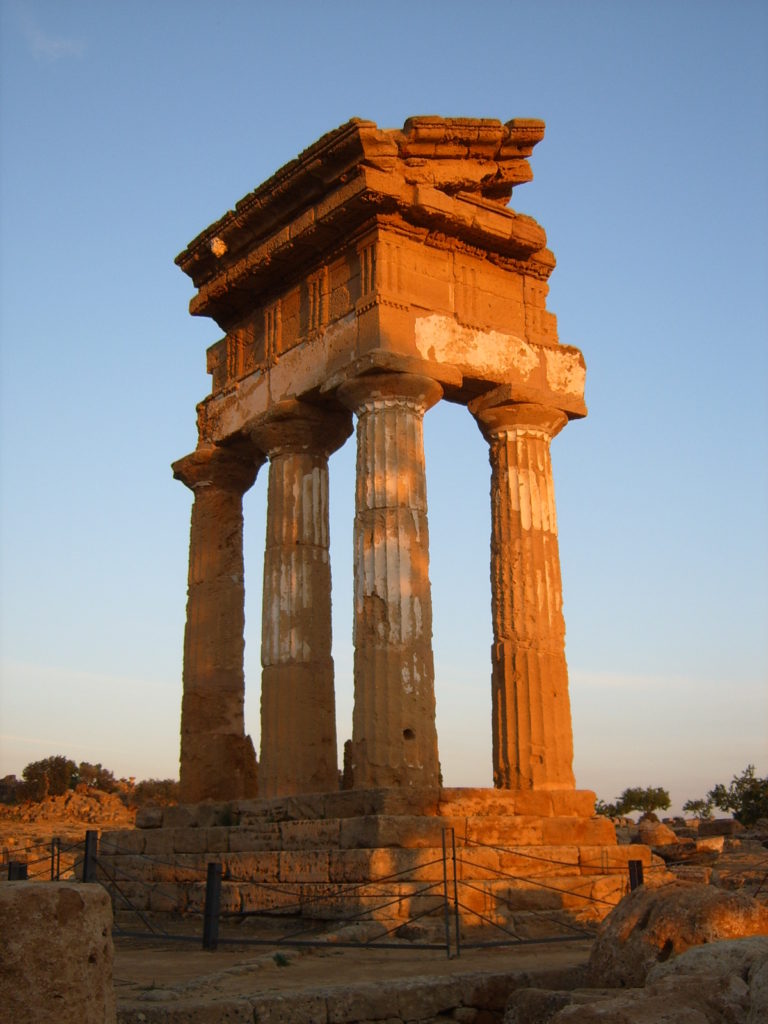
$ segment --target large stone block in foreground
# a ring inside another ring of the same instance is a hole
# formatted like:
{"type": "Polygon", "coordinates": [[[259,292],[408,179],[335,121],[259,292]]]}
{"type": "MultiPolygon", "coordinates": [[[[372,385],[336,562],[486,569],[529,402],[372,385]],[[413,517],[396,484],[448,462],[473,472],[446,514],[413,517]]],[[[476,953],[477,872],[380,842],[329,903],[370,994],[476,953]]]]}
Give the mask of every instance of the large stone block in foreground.
{"type": "Polygon", "coordinates": [[[116,1024],[113,976],[112,913],[109,895],[100,885],[30,882],[3,883],[0,888],[0,1019],[15,1024],[116,1024]]]}

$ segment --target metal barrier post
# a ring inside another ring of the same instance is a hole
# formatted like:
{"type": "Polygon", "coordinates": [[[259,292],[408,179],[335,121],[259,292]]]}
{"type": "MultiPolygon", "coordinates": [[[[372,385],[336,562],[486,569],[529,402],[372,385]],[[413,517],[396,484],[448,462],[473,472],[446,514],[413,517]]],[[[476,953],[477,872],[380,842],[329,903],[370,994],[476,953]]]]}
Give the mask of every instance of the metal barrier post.
{"type": "Polygon", "coordinates": [[[98,850],[98,832],[94,830],[87,830],[85,840],[85,847],[83,865],[83,874],[82,881],[86,883],[96,882],[96,862],[98,850]]]}
{"type": "Polygon", "coordinates": [[[212,951],[217,949],[218,943],[218,931],[221,896],[222,865],[218,863],[209,863],[207,867],[206,889],[205,896],[203,934],[203,949],[212,951]]]}
{"type": "Polygon", "coordinates": [[[644,883],[643,861],[639,860],[631,860],[628,862],[629,872],[630,891],[634,890],[644,883]]]}
{"type": "Polygon", "coordinates": [[[11,881],[27,880],[28,876],[28,867],[25,862],[13,861],[8,861],[8,880],[11,881]]]}
{"type": "Polygon", "coordinates": [[[448,893],[447,862],[446,828],[442,828],[442,849],[443,871],[444,895],[444,913],[446,952],[447,959],[450,959],[451,952],[450,935],[450,909],[448,893]]]}
{"type": "Polygon", "coordinates": [[[456,954],[457,958],[461,955],[460,920],[457,878],[456,848],[455,837],[455,830],[451,828],[453,871],[454,903],[455,933],[456,954]]]}

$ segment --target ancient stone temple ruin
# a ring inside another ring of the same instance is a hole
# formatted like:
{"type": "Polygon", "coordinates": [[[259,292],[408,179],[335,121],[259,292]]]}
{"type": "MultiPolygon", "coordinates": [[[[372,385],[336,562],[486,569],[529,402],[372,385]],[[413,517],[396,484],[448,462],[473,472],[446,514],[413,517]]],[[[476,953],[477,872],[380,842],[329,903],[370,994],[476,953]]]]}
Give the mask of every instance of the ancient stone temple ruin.
{"type": "MultiPolygon", "coordinates": [[[[594,793],[574,789],[571,724],[550,442],[570,420],[584,416],[584,361],[578,349],[558,343],[555,318],[545,307],[554,261],[541,226],[507,207],[514,187],[532,179],[528,158],[545,133],[542,121],[452,119],[413,117],[395,131],[356,118],[321,138],[196,238],[176,260],[196,288],[190,312],[213,319],[225,335],[207,350],[213,390],[198,406],[198,447],[173,465],[174,475],[193,491],[183,682],[181,761],[182,803],[117,841],[116,852],[220,859],[226,868],[231,908],[252,912],[279,899],[265,882],[286,883],[321,918],[337,911],[316,904],[342,884],[362,887],[378,873],[413,871],[413,889],[430,872],[446,826],[467,843],[500,843],[505,852],[474,851],[475,895],[487,918],[495,914],[484,901],[503,882],[505,914],[542,906],[578,906],[586,894],[623,892],[628,857],[649,861],[647,848],[617,847],[612,823],[594,816],[594,793]],[[494,790],[445,789],[440,786],[433,656],[423,419],[439,400],[465,405],[488,446],[491,468],[492,737],[494,790]],[[329,456],[346,442],[357,444],[354,526],[354,712],[344,791],[339,786],[332,650],[328,506],[329,456]],[[261,747],[258,760],[244,728],[244,634],[243,495],[268,465],[268,493],[261,643],[261,747]],[[538,904],[529,891],[513,900],[524,873],[547,873],[551,883],[538,904]],[[508,875],[489,881],[491,867],[508,875]]],[[[191,906],[180,878],[178,901],[191,906]]]]}
{"type": "Polygon", "coordinates": [[[550,442],[571,418],[583,416],[584,361],[579,350],[558,343],[555,319],[546,309],[547,281],[555,262],[538,223],[507,208],[513,187],[532,178],[528,158],[544,133],[543,122],[414,117],[397,131],[356,119],[323,137],[195,239],[176,261],[197,287],[190,312],[214,319],[225,335],[207,351],[213,391],[199,406],[199,447],[174,465],[175,475],[194,491],[182,719],[181,784],[185,801],[322,792],[337,788],[337,746],[331,649],[331,577],[328,553],[328,458],[357,427],[357,475],[354,529],[354,707],[351,766],[353,789],[438,787],[423,416],[441,399],[467,406],[490,446],[492,515],[491,572],[494,638],[492,657],[494,784],[505,789],[572,790],[572,744],[550,442]],[[242,495],[269,462],[267,535],[263,582],[261,745],[258,776],[251,741],[244,735],[242,495]]]}

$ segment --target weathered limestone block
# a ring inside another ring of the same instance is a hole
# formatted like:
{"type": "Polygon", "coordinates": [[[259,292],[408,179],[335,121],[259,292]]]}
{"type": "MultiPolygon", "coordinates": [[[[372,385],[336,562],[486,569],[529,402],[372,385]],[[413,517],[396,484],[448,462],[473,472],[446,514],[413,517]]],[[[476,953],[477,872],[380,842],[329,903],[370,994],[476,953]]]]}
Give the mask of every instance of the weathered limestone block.
{"type": "Polygon", "coordinates": [[[241,827],[232,830],[230,838],[230,852],[279,850],[281,846],[280,831],[278,824],[271,824],[258,827],[241,827]]]}
{"type": "Polygon", "coordinates": [[[69,883],[45,883],[36,881],[0,884],[0,1017],[14,1024],[112,1024],[116,1021],[115,1000],[112,982],[113,950],[111,934],[112,914],[109,896],[101,886],[69,883]]]}
{"type": "Polygon", "coordinates": [[[406,875],[418,878],[421,881],[433,881],[442,879],[443,875],[442,851],[436,848],[420,848],[416,849],[393,848],[389,849],[351,850],[331,851],[329,867],[331,880],[345,883],[374,882],[395,875],[406,875]]]}
{"type": "Polygon", "coordinates": [[[494,645],[492,651],[494,786],[515,789],[574,789],[572,766],[573,748],[567,669],[564,649],[565,635],[553,481],[549,445],[568,420],[562,411],[524,403],[495,405],[493,393],[469,404],[490,447],[492,528],[491,545],[491,580],[494,645]]]}
{"type": "Polygon", "coordinates": [[[223,857],[222,861],[227,877],[234,881],[265,882],[273,883],[280,880],[280,854],[277,850],[272,852],[229,854],[223,857]]]}
{"type": "Polygon", "coordinates": [[[355,788],[388,787],[437,788],[439,771],[436,733],[426,485],[423,440],[423,415],[443,394],[438,382],[415,374],[381,373],[357,377],[339,387],[338,395],[357,415],[357,465],[354,541],[355,602],[354,653],[355,702],[353,716],[352,769],[355,788]]]}
{"type": "Polygon", "coordinates": [[[510,815],[538,817],[573,817],[588,818],[594,816],[595,794],[587,790],[518,790],[463,788],[440,789],[438,813],[454,816],[463,814],[482,816],[510,815]]]}
{"type": "Polygon", "coordinates": [[[661,888],[650,890],[642,886],[630,893],[604,921],[590,956],[590,980],[592,984],[607,986],[638,986],[643,984],[650,967],[692,947],[718,940],[768,934],[768,907],[741,893],[729,893],[714,887],[676,882],[661,888]]]}
{"type": "Polygon", "coordinates": [[[403,847],[409,848],[434,847],[441,845],[443,827],[452,827],[458,830],[461,826],[461,819],[434,818],[403,815],[377,815],[341,820],[341,845],[343,849],[366,848],[403,847]]]}
{"type": "Polygon", "coordinates": [[[328,458],[352,433],[351,415],[346,411],[293,401],[278,404],[250,433],[270,459],[262,615],[262,658],[260,796],[267,797],[329,791],[338,788],[333,660],[331,656],[331,571],[329,555],[328,458]]]}
{"type": "Polygon", "coordinates": [[[615,830],[609,819],[600,816],[590,818],[578,819],[553,817],[542,819],[542,841],[549,845],[557,845],[563,843],[576,843],[584,845],[612,845],[615,841],[615,830]]]}
{"type": "Polygon", "coordinates": [[[225,799],[255,795],[257,786],[256,761],[252,744],[244,729],[244,587],[242,495],[253,483],[264,456],[254,451],[249,457],[208,444],[173,464],[174,476],[193,490],[195,496],[191,515],[187,621],[185,633],[180,772],[181,802],[196,802],[206,798],[225,799]]]}
{"type": "Polygon", "coordinates": [[[460,833],[467,841],[500,846],[536,845],[542,843],[543,819],[539,817],[527,816],[512,816],[508,818],[500,816],[490,816],[486,818],[481,815],[474,815],[465,819],[465,824],[460,833]]]}
{"type": "Polygon", "coordinates": [[[284,882],[327,882],[329,878],[329,851],[311,851],[282,851],[279,855],[279,864],[280,880],[284,882]]]}
{"type": "Polygon", "coordinates": [[[653,856],[651,850],[643,845],[620,845],[616,844],[596,845],[592,844],[579,846],[579,862],[584,873],[591,873],[618,871],[628,872],[628,865],[630,860],[640,861],[646,868],[651,865],[653,856]]]}
{"type": "Polygon", "coordinates": [[[295,850],[325,848],[338,848],[340,836],[340,819],[335,819],[325,820],[286,822],[280,823],[280,835],[282,848],[295,850]]]}

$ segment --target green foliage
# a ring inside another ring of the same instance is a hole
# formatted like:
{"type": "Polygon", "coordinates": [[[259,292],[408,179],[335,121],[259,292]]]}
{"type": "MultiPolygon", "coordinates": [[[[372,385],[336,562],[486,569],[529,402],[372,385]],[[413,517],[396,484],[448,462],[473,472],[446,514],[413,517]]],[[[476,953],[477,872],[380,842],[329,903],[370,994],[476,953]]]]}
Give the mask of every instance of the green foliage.
{"type": "Polygon", "coordinates": [[[7,804],[14,804],[23,799],[23,795],[24,783],[13,774],[10,774],[0,779],[0,803],[7,804]]]}
{"type": "Polygon", "coordinates": [[[682,810],[698,818],[708,819],[712,817],[712,800],[695,799],[686,801],[683,805],[682,810]]]}
{"type": "Polygon", "coordinates": [[[755,777],[754,765],[750,763],[740,776],[734,776],[729,786],[718,784],[707,794],[708,801],[723,810],[732,812],[735,819],[745,826],[753,825],[759,818],[768,818],[768,778],[755,777]]]}
{"type": "Polygon", "coordinates": [[[77,766],[74,762],[62,755],[56,755],[29,764],[24,768],[22,775],[24,782],[24,795],[26,799],[39,801],[50,795],[62,795],[77,784],[77,766]]]}
{"type": "Polygon", "coordinates": [[[179,802],[179,781],[172,779],[150,779],[134,784],[134,779],[116,779],[113,772],[98,763],[82,762],[78,764],[61,754],[29,763],[24,769],[20,780],[13,774],[0,779],[0,803],[10,804],[25,800],[40,801],[49,796],[59,796],[82,784],[89,789],[116,794],[125,804],[140,805],[150,802],[168,804],[179,802]]]}
{"type": "Polygon", "coordinates": [[[668,792],[660,787],[631,787],[624,790],[614,803],[607,803],[599,799],[596,805],[596,813],[611,817],[618,817],[626,815],[633,811],[639,811],[648,814],[657,809],[667,809],[670,805],[670,797],[668,792]]]}
{"type": "Polygon", "coordinates": [[[599,798],[596,803],[595,810],[597,814],[612,818],[619,816],[619,814],[616,803],[608,803],[599,798]]]}
{"type": "Polygon", "coordinates": [[[114,792],[118,787],[113,772],[108,769],[102,767],[101,763],[93,764],[86,762],[81,762],[77,770],[78,782],[91,788],[100,790],[104,792],[114,792]]]}
{"type": "Polygon", "coordinates": [[[164,805],[177,803],[179,798],[179,781],[171,779],[147,779],[136,784],[128,798],[130,803],[139,806],[148,803],[156,803],[164,805]]]}
{"type": "Polygon", "coordinates": [[[624,790],[617,802],[617,809],[620,814],[626,814],[632,811],[640,811],[644,813],[650,813],[657,809],[668,809],[671,802],[669,794],[663,787],[650,787],[646,788],[632,787],[624,790]]]}

